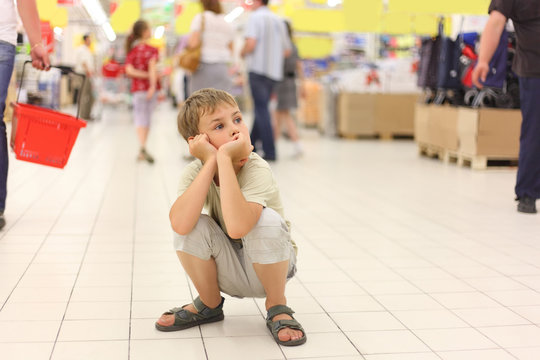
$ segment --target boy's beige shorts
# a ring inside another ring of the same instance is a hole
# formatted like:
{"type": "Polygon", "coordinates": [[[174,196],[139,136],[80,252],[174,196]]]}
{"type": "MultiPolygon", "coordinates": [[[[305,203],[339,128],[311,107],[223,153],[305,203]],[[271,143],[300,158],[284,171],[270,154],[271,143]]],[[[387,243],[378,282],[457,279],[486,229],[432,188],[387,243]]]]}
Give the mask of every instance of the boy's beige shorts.
{"type": "Polygon", "coordinates": [[[201,214],[198,222],[192,232],[187,235],[174,234],[174,246],[177,251],[181,251],[197,257],[203,260],[209,260],[212,256],[217,263],[218,283],[221,291],[231,296],[238,297],[266,297],[265,291],[253,268],[252,263],[271,264],[289,260],[289,268],[287,279],[292,278],[296,272],[296,255],[292,245],[289,230],[283,218],[272,209],[264,208],[256,225],[239,243],[230,239],[219,225],[208,215],[201,214]]]}

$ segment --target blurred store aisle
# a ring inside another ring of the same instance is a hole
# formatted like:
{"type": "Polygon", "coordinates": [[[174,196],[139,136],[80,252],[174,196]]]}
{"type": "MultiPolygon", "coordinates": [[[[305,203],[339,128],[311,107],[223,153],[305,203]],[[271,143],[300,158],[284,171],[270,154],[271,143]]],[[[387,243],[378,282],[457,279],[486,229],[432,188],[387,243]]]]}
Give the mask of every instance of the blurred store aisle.
{"type": "Polygon", "coordinates": [[[193,359],[402,359],[540,359],[540,217],[517,214],[512,200],[515,169],[480,172],[419,158],[413,142],[348,141],[322,138],[314,131],[302,132],[306,155],[299,160],[287,159],[292,150],[285,141],[277,144],[281,160],[272,165],[281,189],[286,213],[293,226],[293,235],[299,246],[299,271],[288,287],[288,299],[309,336],[306,346],[282,349],[274,343],[263,321],[263,301],[226,299],[226,321],[176,333],[160,333],[152,325],[163,310],[189,302],[194,293],[172,250],[168,213],[188,148],[176,131],[176,112],[164,105],[156,113],[148,147],[157,159],[153,166],[135,161],[138,148],[128,108],[104,108],[103,119],[82,130],[66,169],[58,170],[11,159],[6,228],[0,234],[0,347],[1,359],[129,359],[172,358],[193,359]]]}

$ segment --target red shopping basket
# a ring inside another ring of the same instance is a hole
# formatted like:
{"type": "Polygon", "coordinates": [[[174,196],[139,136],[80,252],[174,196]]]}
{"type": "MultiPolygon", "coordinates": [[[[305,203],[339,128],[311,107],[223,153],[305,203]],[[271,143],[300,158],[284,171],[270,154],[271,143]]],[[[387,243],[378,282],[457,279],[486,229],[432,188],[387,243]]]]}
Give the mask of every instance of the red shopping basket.
{"type": "MultiPolygon", "coordinates": [[[[69,158],[73,146],[81,128],[86,126],[86,122],[78,118],[79,106],[76,117],[49,109],[33,105],[18,103],[14,104],[14,117],[17,121],[17,126],[14,144],[14,150],[17,159],[59,168],[64,168],[69,158]]],[[[24,74],[24,66],[21,78],[21,87],[24,74]]],[[[72,71],[68,70],[64,67],[60,67],[62,71],[72,71]]],[[[73,73],[77,75],[84,76],[79,74],[73,73]]]]}

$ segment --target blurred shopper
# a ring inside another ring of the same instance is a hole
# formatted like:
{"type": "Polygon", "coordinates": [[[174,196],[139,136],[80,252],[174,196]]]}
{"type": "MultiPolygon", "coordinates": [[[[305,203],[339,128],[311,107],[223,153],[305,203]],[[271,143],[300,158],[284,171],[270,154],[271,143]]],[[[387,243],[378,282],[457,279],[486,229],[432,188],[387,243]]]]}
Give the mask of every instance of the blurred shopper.
{"type": "Polygon", "coordinates": [[[92,41],[89,33],[83,36],[83,44],[76,49],[76,62],[75,71],[86,76],[84,83],[81,77],[74,77],[74,80],[78,82],[75,87],[80,94],[80,107],[79,116],[86,120],[92,120],[91,113],[95,98],[93,92],[93,77],[95,74],[95,64],[93,55],[91,51],[91,45],[92,41]]]}
{"type": "MultiPolygon", "coordinates": [[[[297,49],[293,42],[291,22],[285,21],[285,23],[292,46],[292,51],[290,56],[285,58],[283,70],[283,79],[276,86],[275,91],[277,98],[277,107],[274,115],[274,137],[276,141],[280,136],[284,122],[287,129],[287,133],[290,139],[293,143],[293,157],[300,157],[303,153],[303,149],[300,142],[298,132],[295,121],[290,112],[298,107],[296,82],[297,76],[302,82],[303,78],[303,71],[297,49]]],[[[301,96],[304,96],[303,87],[301,87],[301,96]]]]}
{"type": "Polygon", "coordinates": [[[249,75],[249,81],[254,104],[254,121],[251,133],[251,140],[257,151],[258,142],[262,142],[262,149],[264,153],[264,159],[271,161],[276,160],[274,137],[268,105],[275,84],[283,79],[283,59],[291,54],[291,45],[282,19],[272,13],[267,7],[269,0],[253,0],[253,12],[247,21],[245,35],[245,43],[240,55],[246,58],[249,75]]]}
{"type": "MultiPolygon", "coordinates": [[[[6,127],[3,116],[6,105],[6,99],[8,87],[13,72],[17,34],[17,17],[15,8],[15,4],[13,0],[0,0],[0,48],[0,164],[0,230],[5,226],[4,212],[6,203],[7,191],[8,159],[8,153],[6,127]]],[[[36,68],[41,70],[49,68],[49,61],[46,50],[42,44],[40,20],[35,0],[17,1],[17,8],[27,34],[30,43],[32,64],[36,68]]]]}
{"type": "Polygon", "coordinates": [[[156,92],[159,86],[157,75],[158,50],[145,42],[151,38],[151,30],[147,22],[143,20],[139,20],[133,24],[132,33],[128,36],[126,43],[126,54],[125,69],[127,76],[131,77],[132,81],[131,86],[131,91],[133,98],[133,116],[140,145],[140,149],[137,161],[146,161],[151,164],[154,162],[154,158],[146,151],[146,144],[150,126],[151,116],[156,104],[156,92]]]}
{"type": "Polygon", "coordinates": [[[225,21],[221,5],[219,0],[199,0],[204,10],[202,14],[197,14],[194,18],[191,24],[191,31],[189,37],[187,47],[194,48],[200,45],[202,40],[201,55],[201,59],[199,67],[191,76],[189,83],[189,94],[194,92],[203,88],[215,88],[229,92],[232,85],[228,70],[231,60],[234,31],[232,25],[225,21]]]}
{"type": "Polygon", "coordinates": [[[519,77],[522,120],[517,180],[515,190],[518,202],[517,211],[525,213],[536,213],[536,201],[540,196],[540,101],[540,48],[539,44],[540,32],[540,3],[536,0],[492,0],[489,9],[490,16],[481,37],[479,59],[473,73],[473,81],[480,89],[482,85],[479,80],[485,81],[489,68],[489,63],[499,42],[500,37],[508,18],[513,20],[517,38],[517,47],[513,65],[513,69],[519,77]]]}
{"type": "MultiPolygon", "coordinates": [[[[176,107],[180,107],[183,103],[189,96],[188,79],[188,75],[185,69],[179,66],[177,66],[174,73],[175,77],[172,81],[174,85],[176,97],[176,107]]],[[[178,43],[175,50],[173,58],[173,64],[178,64],[180,56],[182,52],[187,46],[188,39],[188,35],[184,35],[179,37],[178,43]]]]}

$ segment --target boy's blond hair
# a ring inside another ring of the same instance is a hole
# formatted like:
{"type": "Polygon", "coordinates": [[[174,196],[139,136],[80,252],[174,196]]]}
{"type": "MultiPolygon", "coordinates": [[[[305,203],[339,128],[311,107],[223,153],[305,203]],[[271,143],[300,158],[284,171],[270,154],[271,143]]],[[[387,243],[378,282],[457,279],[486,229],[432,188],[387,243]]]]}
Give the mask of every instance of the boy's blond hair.
{"type": "Polygon", "coordinates": [[[198,135],[199,131],[198,127],[200,118],[207,113],[213,113],[219,105],[226,104],[233,106],[238,106],[234,98],[228,93],[221,90],[210,88],[206,88],[194,92],[183,104],[179,112],[177,120],[179,132],[184,138],[187,141],[189,137],[198,135]]]}

